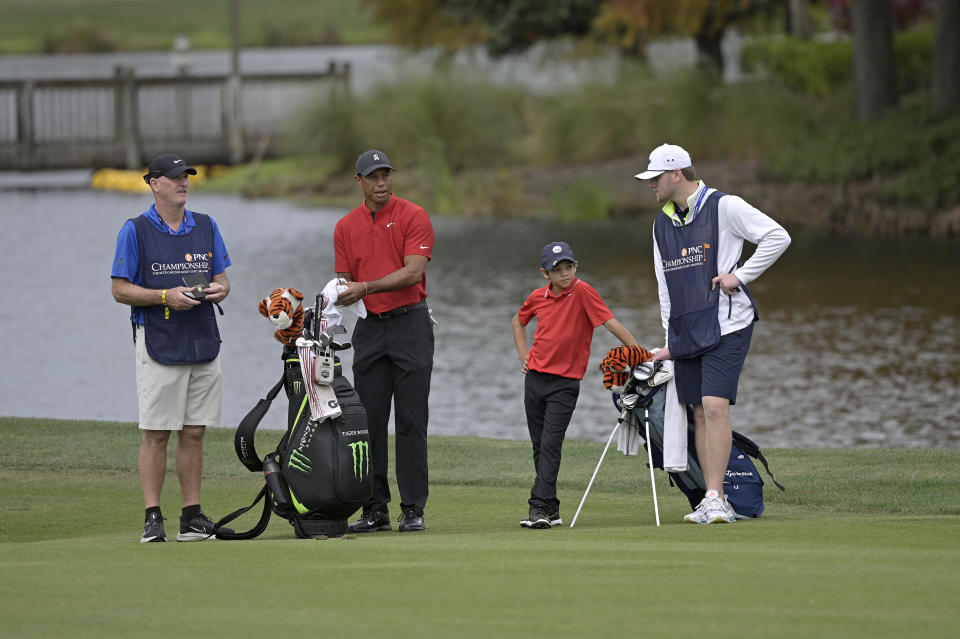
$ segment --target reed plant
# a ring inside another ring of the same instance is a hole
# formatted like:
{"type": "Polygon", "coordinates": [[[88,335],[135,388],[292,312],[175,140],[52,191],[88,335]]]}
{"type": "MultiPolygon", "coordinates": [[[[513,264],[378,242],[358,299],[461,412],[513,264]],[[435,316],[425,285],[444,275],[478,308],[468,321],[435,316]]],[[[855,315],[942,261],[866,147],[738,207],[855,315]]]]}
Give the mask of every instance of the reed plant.
{"type": "Polygon", "coordinates": [[[639,67],[627,66],[614,85],[595,85],[544,100],[534,135],[537,161],[550,165],[595,162],[630,156],[645,157],[649,150],[667,141],[682,144],[698,160],[736,160],[764,158],[790,147],[822,127],[822,122],[848,119],[849,93],[840,92],[826,100],[795,95],[778,83],[754,81],[725,86],[713,72],[697,70],[679,72],[668,77],[656,77],[639,67]]]}

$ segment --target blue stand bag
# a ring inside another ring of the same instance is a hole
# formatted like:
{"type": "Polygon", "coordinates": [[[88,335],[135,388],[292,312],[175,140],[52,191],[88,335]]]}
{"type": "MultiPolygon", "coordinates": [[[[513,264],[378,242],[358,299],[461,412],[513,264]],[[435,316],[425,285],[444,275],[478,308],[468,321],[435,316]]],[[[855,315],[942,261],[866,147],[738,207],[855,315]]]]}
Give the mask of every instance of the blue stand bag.
{"type": "MultiPolygon", "coordinates": [[[[747,518],[759,517],[764,511],[763,490],[764,483],[751,458],[760,461],[773,482],[781,491],[786,490],[774,477],[763,454],[755,442],[734,430],[732,447],[724,484],[724,493],[738,515],[747,518]]],[[[643,440],[645,435],[643,424],[645,409],[649,417],[651,442],[645,442],[645,446],[652,446],[651,453],[654,467],[663,470],[663,426],[665,387],[661,386],[633,409],[639,427],[639,435],[643,440]]],[[[689,501],[691,508],[695,509],[705,495],[705,483],[695,448],[693,413],[688,406],[688,470],[683,472],[668,472],[670,482],[682,491],[689,501]]]]}

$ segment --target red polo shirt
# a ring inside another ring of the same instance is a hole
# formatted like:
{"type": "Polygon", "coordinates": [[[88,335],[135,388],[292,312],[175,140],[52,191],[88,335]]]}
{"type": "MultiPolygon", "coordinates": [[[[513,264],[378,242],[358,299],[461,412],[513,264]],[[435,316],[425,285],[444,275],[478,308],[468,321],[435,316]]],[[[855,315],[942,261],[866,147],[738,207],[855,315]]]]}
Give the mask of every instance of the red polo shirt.
{"type": "MultiPolygon", "coordinates": [[[[365,202],[338,221],[334,231],[335,273],[349,273],[354,281],[370,281],[378,279],[403,267],[405,255],[421,255],[431,259],[434,237],[432,226],[426,210],[411,202],[391,195],[386,205],[374,216],[365,202]]],[[[426,298],[426,273],[419,283],[403,289],[367,295],[364,299],[365,307],[371,312],[378,313],[420,302],[426,298]]]]}
{"type": "Polygon", "coordinates": [[[518,319],[525,327],[533,317],[537,318],[534,340],[528,355],[528,369],[570,378],[582,379],[587,368],[594,329],[614,317],[595,289],[584,281],[575,279],[572,285],[558,295],[553,293],[549,284],[532,292],[518,312],[518,319]]]}

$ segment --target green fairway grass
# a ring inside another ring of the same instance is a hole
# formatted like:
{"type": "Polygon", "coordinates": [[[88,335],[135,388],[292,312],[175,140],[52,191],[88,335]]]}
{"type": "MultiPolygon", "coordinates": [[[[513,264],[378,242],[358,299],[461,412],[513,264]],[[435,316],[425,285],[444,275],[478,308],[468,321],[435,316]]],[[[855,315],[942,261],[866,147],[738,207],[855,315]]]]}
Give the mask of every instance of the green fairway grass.
{"type": "MultiPolygon", "coordinates": [[[[953,637],[960,622],[960,450],[870,449],[772,449],[765,452],[785,493],[766,483],[767,512],[759,519],[727,525],[699,526],[681,524],[687,500],[657,471],[662,527],[656,528],[645,458],[609,452],[575,528],[568,527],[604,444],[567,440],[559,483],[564,527],[540,531],[519,528],[533,476],[529,443],[469,437],[430,437],[431,490],[424,533],[381,533],[322,540],[296,540],[288,523],[275,517],[260,539],[238,542],[138,544],[144,513],[135,466],[139,434],[134,424],[0,417],[0,632],[5,637],[104,637],[202,635],[230,637],[292,636],[433,637],[693,637],[716,635],[759,637],[953,637]]],[[[214,518],[250,503],[263,482],[260,476],[246,471],[234,457],[232,429],[210,429],[207,436],[203,507],[214,518]]],[[[168,473],[162,503],[169,537],[175,537],[180,505],[171,445],[168,473]]],[[[261,430],[257,441],[261,453],[269,451],[280,433],[261,430]]],[[[251,528],[257,517],[248,513],[236,528],[251,528]]]]}

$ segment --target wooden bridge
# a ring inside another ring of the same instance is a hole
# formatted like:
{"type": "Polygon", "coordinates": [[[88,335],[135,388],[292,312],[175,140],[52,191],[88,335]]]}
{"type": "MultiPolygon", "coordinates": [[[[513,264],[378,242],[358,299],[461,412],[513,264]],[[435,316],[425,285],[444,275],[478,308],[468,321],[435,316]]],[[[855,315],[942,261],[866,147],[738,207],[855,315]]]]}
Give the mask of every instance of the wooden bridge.
{"type": "Polygon", "coordinates": [[[140,169],[159,153],[176,152],[196,164],[235,164],[256,156],[274,156],[283,133],[304,105],[334,90],[349,90],[349,65],[331,63],[327,70],[319,73],[195,75],[182,74],[170,77],[136,77],[131,67],[116,67],[113,77],[89,79],[0,80],[0,170],[24,170],[105,167],[140,169]]]}

